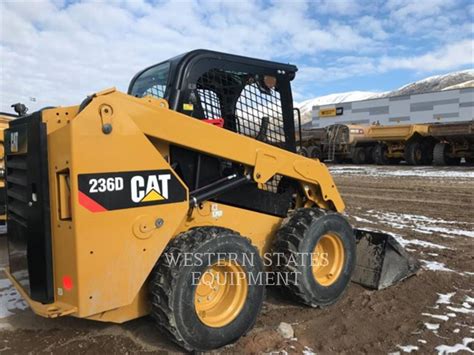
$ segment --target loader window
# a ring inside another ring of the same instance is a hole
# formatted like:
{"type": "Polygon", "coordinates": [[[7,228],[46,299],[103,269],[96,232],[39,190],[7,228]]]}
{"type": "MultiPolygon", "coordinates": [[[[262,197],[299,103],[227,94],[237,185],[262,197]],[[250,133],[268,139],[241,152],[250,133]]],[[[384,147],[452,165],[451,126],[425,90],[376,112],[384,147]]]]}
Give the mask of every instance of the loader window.
{"type": "Polygon", "coordinates": [[[131,93],[132,95],[137,97],[152,96],[158,98],[165,98],[166,93],[167,89],[170,65],[169,62],[165,62],[151,68],[142,73],[135,81],[132,88],[131,93]]]}
{"type": "Polygon", "coordinates": [[[238,132],[245,135],[250,136],[264,142],[275,145],[279,145],[285,142],[284,126],[282,113],[280,93],[273,88],[262,88],[256,83],[252,83],[246,85],[242,91],[236,103],[235,112],[238,124],[238,132]]]}
{"type": "Polygon", "coordinates": [[[191,103],[192,111],[184,111],[190,116],[201,119],[209,119],[224,118],[224,128],[276,146],[285,147],[284,121],[282,111],[282,101],[276,76],[271,75],[211,69],[200,76],[195,84],[190,84],[192,89],[183,104],[191,103]]]}
{"type": "Polygon", "coordinates": [[[217,95],[214,91],[210,90],[202,89],[198,89],[199,98],[200,100],[201,106],[204,112],[204,119],[213,119],[222,118],[221,108],[221,104],[219,99],[217,95]]]}

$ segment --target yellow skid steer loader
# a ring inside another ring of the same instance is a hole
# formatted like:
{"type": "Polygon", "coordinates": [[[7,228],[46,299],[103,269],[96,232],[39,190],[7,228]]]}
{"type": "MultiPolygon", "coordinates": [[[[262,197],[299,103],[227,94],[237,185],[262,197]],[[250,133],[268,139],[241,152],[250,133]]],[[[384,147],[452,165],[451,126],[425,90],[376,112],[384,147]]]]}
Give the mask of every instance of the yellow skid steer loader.
{"type": "Polygon", "coordinates": [[[141,71],[132,80],[127,94],[110,89],[89,96],[78,106],[43,109],[12,121],[5,135],[9,258],[9,277],[36,314],[51,318],[67,315],[107,322],[123,322],[149,314],[155,319],[159,329],[187,350],[209,350],[233,342],[252,328],[263,304],[266,284],[278,284],[295,300],[312,307],[331,305],[342,296],[351,279],[369,287],[382,288],[413,274],[418,264],[388,235],[354,230],[341,214],[345,205],[325,164],[296,154],[294,112],[290,82],[294,79],[297,67],[290,65],[197,49],[141,71]]]}

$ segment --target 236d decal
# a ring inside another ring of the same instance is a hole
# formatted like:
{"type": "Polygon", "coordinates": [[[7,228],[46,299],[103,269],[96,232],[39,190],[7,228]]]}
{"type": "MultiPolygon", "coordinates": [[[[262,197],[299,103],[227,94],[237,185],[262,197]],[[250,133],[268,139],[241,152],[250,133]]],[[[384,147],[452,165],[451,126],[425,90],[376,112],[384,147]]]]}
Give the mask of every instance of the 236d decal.
{"type": "Polygon", "coordinates": [[[169,203],[181,202],[186,200],[186,191],[184,187],[170,170],[153,170],[149,171],[120,172],[114,173],[84,174],[78,175],[79,191],[79,203],[92,212],[97,212],[162,204],[169,203]]]}

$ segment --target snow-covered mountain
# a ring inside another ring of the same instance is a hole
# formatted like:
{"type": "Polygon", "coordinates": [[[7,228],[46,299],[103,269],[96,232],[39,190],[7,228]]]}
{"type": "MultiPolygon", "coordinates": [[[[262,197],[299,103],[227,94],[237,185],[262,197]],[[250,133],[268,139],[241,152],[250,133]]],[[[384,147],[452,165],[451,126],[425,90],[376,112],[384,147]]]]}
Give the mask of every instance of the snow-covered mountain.
{"type": "Polygon", "coordinates": [[[459,71],[442,75],[432,76],[403,86],[393,91],[377,93],[378,92],[354,91],[342,93],[337,93],[318,97],[301,102],[296,106],[300,109],[302,116],[302,123],[308,123],[311,119],[311,111],[313,106],[332,104],[364,100],[374,98],[423,93],[427,92],[470,87],[474,87],[474,69],[459,71]]]}

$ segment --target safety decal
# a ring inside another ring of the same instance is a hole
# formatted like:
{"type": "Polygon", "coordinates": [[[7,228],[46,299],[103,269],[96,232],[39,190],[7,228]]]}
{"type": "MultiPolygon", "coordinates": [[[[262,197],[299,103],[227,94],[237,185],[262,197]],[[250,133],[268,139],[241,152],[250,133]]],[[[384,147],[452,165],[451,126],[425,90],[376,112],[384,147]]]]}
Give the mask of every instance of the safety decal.
{"type": "Polygon", "coordinates": [[[101,212],[105,211],[146,206],[180,202],[185,201],[187,197],[185,188],[170,170],[153,170],[149,171],[142,171],[92,174],[81,174],[78,176],[79,190],[79,194],[78,198],[80,205],[92,212],[101,212]]]}

